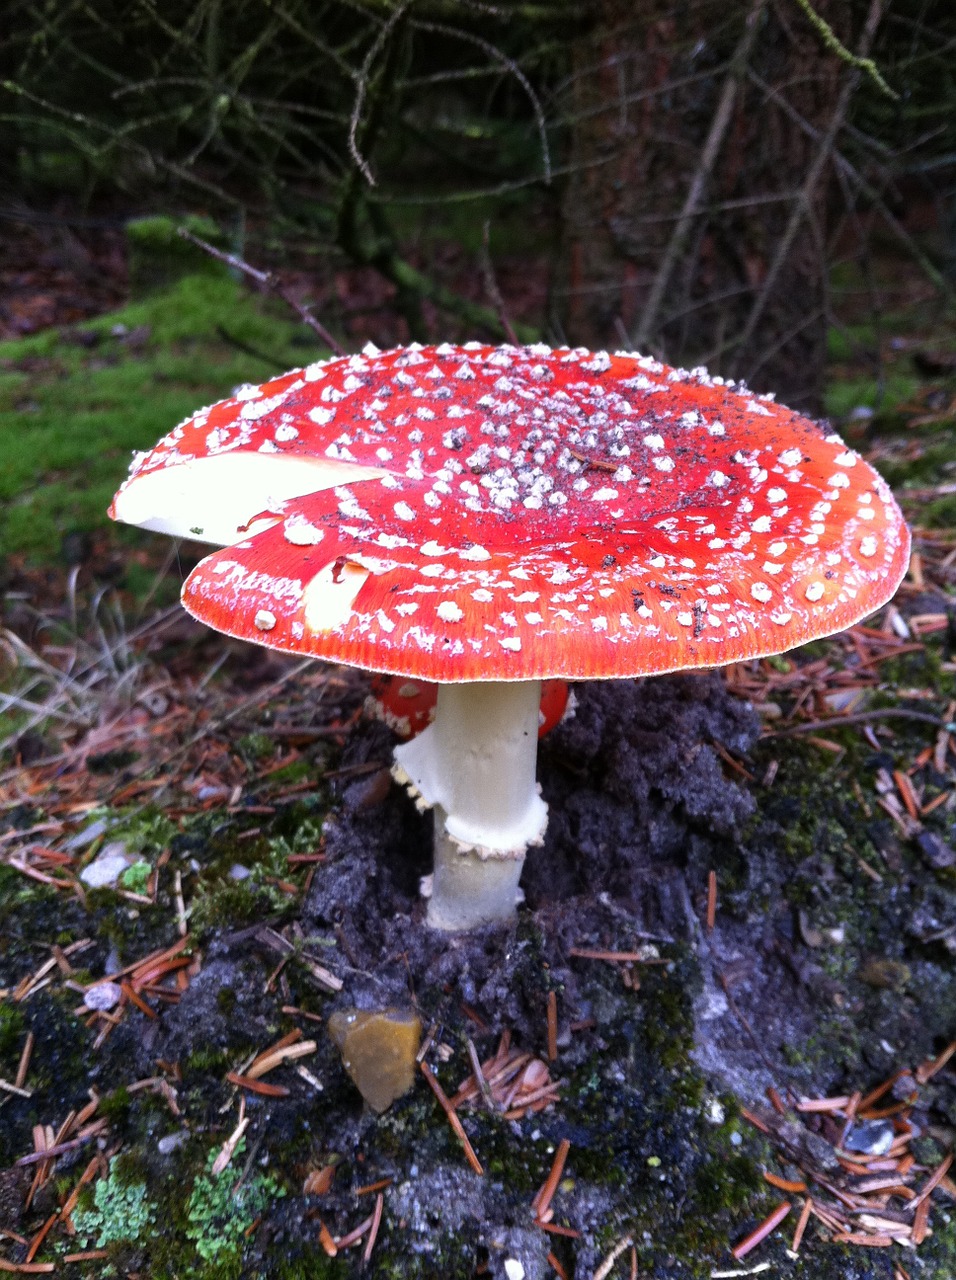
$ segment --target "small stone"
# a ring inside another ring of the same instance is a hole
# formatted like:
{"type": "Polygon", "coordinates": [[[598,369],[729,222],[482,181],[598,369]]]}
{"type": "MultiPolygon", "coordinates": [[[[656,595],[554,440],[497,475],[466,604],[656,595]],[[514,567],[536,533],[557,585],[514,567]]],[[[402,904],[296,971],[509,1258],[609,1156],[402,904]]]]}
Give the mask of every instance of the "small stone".
{"type": "Polygon", "coordinates": [[[184,1144],[188,1136],[188,1131],[181,1130],[167,1135],[158,1140],[157,1147],[160,1154],[165,1155],[169,1155],[184,1144]]]}
{"type": "Polygon", "coordinates": [[[846,1149],[854,1152],[878,1156],[885,1155],[893,1145],[896,1135],[892,1124],[886,1121],[864,1121],[852,1125],[845,1138],[843,1144],[846,1149]]]}
{"type": "Polygon", "coordinates": [[[91,888],[114,887],[118,882],[120,877],[133,860],[128,853],[124,844],[118,840],[105,844],[94,861],[80,871],[80,879],[91,888]]]}
{"type": "Polygon", "coordinates": [[[84,997],[84,1002],[87,1008],[96,1011],[105,1011],[113,1008],[118,1004],[122,996],[122,990],[118,984],[108,981],[102,981],[87,988],[84,997]]]}
{"type": "Polygon", "coordinates": [[[916,837],[916,842],[926,862],[935,870],[946,870],[956,865],[956,851],[936,834],[929,831],[923,831],[916,837]]]}
{"type": "Polygon", "coordinates": [[[885,957],[873,957],[866,961],[859,971],[859,978],[868,985],[880,989],[902,991],[909,983],[912,975],[909,967],[904,962],[885,957]]]}
{"type": "Polygon", "coordinates": [[[517,1259],[513,1258],[509,1258],[504,1261],[504,1269],[507,1280],[524,1280],[526,1274],[525,1269],[521,1262],[517,1259]]]}
{"type": "Polygon", "coordinates": [[[345,1068],[367,1103],[375,1112],[383,1112],[397,1098],[410,1091],[414,1084],[416,1059],[421,1037],[421,1023],[417,1015],[407,1010],[388,1008],[380,1011],[365,1011],[354,1009],[336,1011],[328,1019],[328,1033],[340,1051],[345,1068]]]}

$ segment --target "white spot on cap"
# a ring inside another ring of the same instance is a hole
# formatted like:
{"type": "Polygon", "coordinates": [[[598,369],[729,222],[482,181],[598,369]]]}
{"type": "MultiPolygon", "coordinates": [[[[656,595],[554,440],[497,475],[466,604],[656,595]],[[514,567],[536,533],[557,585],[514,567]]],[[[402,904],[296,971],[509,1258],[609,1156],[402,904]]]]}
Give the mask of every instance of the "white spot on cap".
{"type": "Polygon", "coordinates": [[[785,625],[792,619],[792,613],[785,610],[776,610],[770,616],[772,621],[778,625],[785,625]]]}
{"type": "Polygon", "coordinates": [[[770,531],[772,522],[770,516],[763,515],[751,522],[751,529],[757,533],[766,533],[770,531]]]}
{"type": "Polygon", "coordinates": [[[668,456],[658,458],[654,458],[653,463],[654,467],[660,471],[667,472],[674,470],[675,464],[673,459],[668,456]]]}
{"type": "Polygon", "coordinates": [[[751,596],[760,603],[767,603],[772,597],[772,590],[768,584],[761,582],[757,582],[751,585],[751,596]]]}
{"type": "Polygon", "coordinates": [[[776,556],[781,556],[787,549],[787,543],[782,541],[777,541],[769,545],[768,549],[771,555],[776,556]]]}
{"type": "Polygon", "coordinates": [[[394,513],[401,519],[407,521],[415,521],[415,512],[404,502],[399,502],[394,505],[394,513]]]}
{"type": "Polygon", "coordinates": [[[439,618],[445,622],[458,622],[465,616],[460,607],[452,601],[442,601],[438,606],[436,611],[439,618]]]}
{"type": "Polygon", "coordinates": [[[260,609],[255,615],[254,622],[256,629],[265,632],[271,631],[277,624],[277,619],[274,613],[264,609],[260,609]]]}
{"type": "Polygon", "coordinates": [[[300,514],[293,514],[285,522],[283,531],[286,541],[294,545],[303,546],[315,545],[323,539],[324,532],[300,514]]]}
{"type": "Polygon", "coordinates": [[[795,467],[798,463],[802,461],[802,452],[796,448],[791,448],[783,451],[779,455],[779,460],[784,466],[791,467],[795,467]]]}
{"type": "Polygon", "coordinates": [[[767,499],[770,503],[777,504],[786,501],[787,497],[787,493],[783,488],[775,487],[768,490],[766,495],[767,499]]]}
{"type": "Polygon", "coordinates": [[[520,638],[516,637],[507,637],[509,638],[504,638],[499,641],[501,647],[515,652],[520,651],[522,646],[520,638]]]}
{"type": "Polygon", "coordinates": [[[865,557],[871,557],[876,553],[878,546],[877,540],[874,536],[868,535],[861,539],[859,550],[861,555],[865,557]]]}
{"type": "Polygon", "coordinates": [[[591,494],[591,501],[600,502],[612,500],[618,498],[618,490],[611,488],[602,488],[591,494]]]}
{"type": "Polygon", "coordinates": [[[318,425],[325,425],[331,422],[335,416],[335,410],[318,406],[308,410],[308,417],[318,425]]]}
{"type": "Polygon", "coordinates": [[[714,470],[708,477],[708,482],[715,487],[720,488],[729,483],[728,477],[719,470],[714,470]]]}
{"type": "Polygon", "coordinates": [[[664,448],[664,442],[663,437],[658,434],[650,434],[642,438],[644,443],[650,450],[659,450],[664,448]]]}
{"type": "Polygon", "coordinates": [[[823,597],[825,590],[824,584],[818,581],[813,581],[805,588],[805,596],[811,602],[815,602],[819,600],[823,597]]]}

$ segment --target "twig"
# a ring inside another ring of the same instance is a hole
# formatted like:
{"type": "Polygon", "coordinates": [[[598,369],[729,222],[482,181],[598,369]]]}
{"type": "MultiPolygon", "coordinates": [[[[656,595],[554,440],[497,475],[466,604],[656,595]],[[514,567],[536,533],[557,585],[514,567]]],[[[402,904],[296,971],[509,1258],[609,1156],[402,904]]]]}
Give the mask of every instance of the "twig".
{"type": "Polygon", "coordinates": [[[844,62],[851,66],[867,73],[882,92],[895,101],[899,101],[900,95],[892,89],[885,80],[873,59],[854,54],[839,40],[829,23],[812,7],[809,0],[796,0],[822,39],[826,47],[844,62]]]}
{"type": "Polygon", "coordinates": [[[566,1139],[561,1139],[555,1155],[552,1167],[545,1181],[532,1201],[532,1212],[535,1218],[543,1218],[548,1211],[562,1176],[567,1156],[570,1150],[570,1141],[566,1139]]]}
{"type": "Polygon", "coordinates": [[[770,1215],[749,1234],[731,1251],[734,1258],[739,1261],[776,1229],[791,1211],[792,1205],[787,1201],[782,1201],[770,1215]]]}
{"type": "Polygon", "coordinates": [[[633,1245],[633,1239],[629,1236],[623,1236],[615,1245],[593,1273],[593,1280],[605,1280],[610,1274],[616,1261],[627,1249],[633,1245]]]}
{"type": "Polygon", "coordinates": [[[475,1045],[471,1039],[467,1037],[466,1044],[474,1078],[484,1102],[490,1111],[497,1112],[498,1110],[491,1087],[484,1075],[475,1045]]]}
{"type": "Polygon", "coordinates": [[[936,716],[904,708],[883,708],[876,710],[849,714],[811,721],[785,729],[767,731],[763,737],[786,737],[854,724],[868,723],[887,718],[903,718],[931,724],[938,728],[947,729],[952,733],[956,728],[956,724],[936,716]]]}
{"type": "Polygon", "coordinates": [[[380,30],[368,50],[361,67],[355,76],[356,84],[356,94],[350,118],[348,139],[349,151],[358,169],[362,174],[369,186],[375,186],[375,179],[369,166],[359,149],[358,135],[361,123],[362,111],[367,93],[369,72],[373,63],[397,24],[401,20],[409,6],[410,0],[398,4],[380,30]]]}
{"type": "Polygon", "coordinates": [[[528,97],[533,110],[541,146],[543,174],[545,184],[551,184],[552,172],[545,117],[537,95],[529,80],[516,62],[493,44],[477,34],[458,27],[432,22],[415,22],[416,28],[441,34],[475,44],[491,57],[501,62],[521,85],[528,97]]]}
{"type": "Polygon", "coordinates": [[[510,343],[519,346],[519,340],[507,315],[504,300],[499,287],[490,252],[490,221],[486,219],[483,225],[483,234],[482,251],[480,258],[485,289],[497,312],[499,321],[510,343]]]}
{"type": "Polygon", "coordinates": [[[273,273],[256,269],[234,254],[224,252],[196,235],[185,227],[179,227],[178,234],[184,239],[192,243],[217,260],[248,276],[268,292],[279,298],[299,316],[300,320],[312,329],[330,349],[340,356],[346,354],[345,350],[323,325],[313,316],[311,312],[293,297],[273,273]]]}
{"type": "Polygon", "coordinates": [[[475,1152],[455,1110],[432,1071],[426,1063],[420,1062],[420,1069],[428,1084],[446,1115],[455,1134],[462,1146],[467,1159],[472,1168],[479,1177],[483,1175],[483,1168],[475,1152]]]}

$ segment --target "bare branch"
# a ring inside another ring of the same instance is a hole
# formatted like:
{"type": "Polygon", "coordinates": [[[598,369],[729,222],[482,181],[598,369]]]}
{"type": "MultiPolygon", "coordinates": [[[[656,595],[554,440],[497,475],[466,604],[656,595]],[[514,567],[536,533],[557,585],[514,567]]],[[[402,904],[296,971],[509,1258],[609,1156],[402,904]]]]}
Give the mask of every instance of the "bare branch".
{"type": "Polygon", "coordinates": [[[194,244],[215,259],[246,275],[257,282],[260,286],[280,299],[296,313],[302,321],[312,329],[330,349],[340,355],[346,354],[345,350],[323,325],[310,312],[292,296],[273,273],[262,271],[253,267],[235,255],[224,252],[194,234],[184,227],[179,227],[178,234],[184,239],[194,244]]]}
{"type": "Polygon", "coordinates": [[[496,310],[501,326],[510,342],[515,345],[519,345],[519,340],[507,315],[504,300],[501,294],[490,253],[490,221],[486,220],[483,225],[483,238],[481,260],[482,271],[486,291],[496,310]]]}
{"type": "Polygon", "coordinates": [[[357,167],[365,178],[369,186],[375,186],[375,179],[367,162],[359,150],[358,135],[365,98],[367,93],[369,72],[376,58],[393,30],[410,6],[413,0],[406,0],[396,6],[386,23],[382,27],[366,54],[361,67],[356,74],[356,95],[350,120],[348,137],[349,151],[357,167]]]}

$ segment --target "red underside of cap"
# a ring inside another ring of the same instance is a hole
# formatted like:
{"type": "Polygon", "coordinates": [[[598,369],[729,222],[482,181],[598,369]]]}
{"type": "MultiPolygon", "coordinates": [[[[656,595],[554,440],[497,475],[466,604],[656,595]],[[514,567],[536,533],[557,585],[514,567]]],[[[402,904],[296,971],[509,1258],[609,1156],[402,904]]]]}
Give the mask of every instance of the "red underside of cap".
{"type": "Polygon", "coordinates": [[[239,448],[269,454],[291,450],[346,464],[386,469],[388,473],[283,503],[275,526],[204,560],[187,581],[182,599],[191,613],[218,629],[258,643],[373,669],[438,681],[619,677],[719,664],[780,651],[849,626],[890,598],[908,563],[909,537],[893,498],[877,474],[825,427],[736,387],[629,356],[477,346],[416,349],[346,358],[298,371],[205,412],[170,435],[141,466],[141,472],[239,448]],[[355,594],[350,607],[323,612],[325,600],[355,594]]]}

